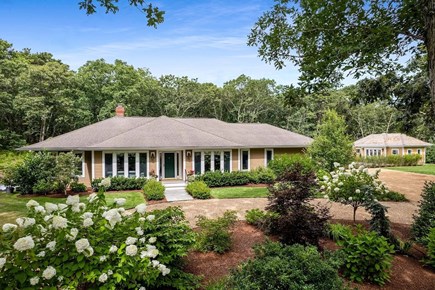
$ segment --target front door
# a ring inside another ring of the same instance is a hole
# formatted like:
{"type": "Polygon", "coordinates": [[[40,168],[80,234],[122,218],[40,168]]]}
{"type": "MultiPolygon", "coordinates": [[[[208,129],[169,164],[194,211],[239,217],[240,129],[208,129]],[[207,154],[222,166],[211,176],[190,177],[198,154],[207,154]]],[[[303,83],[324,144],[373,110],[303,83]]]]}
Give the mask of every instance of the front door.
{"type": "Polygon", "coordinates": [[[175,153],[164,153],[164,167],[165,165],[164,173],[164,177],[167,178],[175,178],[175,153]]]}

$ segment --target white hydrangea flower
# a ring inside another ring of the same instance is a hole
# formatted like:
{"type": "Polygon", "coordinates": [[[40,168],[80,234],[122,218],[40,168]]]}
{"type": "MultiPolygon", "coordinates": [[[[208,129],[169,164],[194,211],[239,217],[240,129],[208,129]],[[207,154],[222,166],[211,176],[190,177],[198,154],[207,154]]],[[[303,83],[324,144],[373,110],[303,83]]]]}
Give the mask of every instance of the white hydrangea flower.
{"type": "Polygon", "coordinates": [[[108,277],[109,276],[105,273],[104,273],[100,275],[98,279],[99,281],[99,282],[103,283],[107,281],[108,277]]]}
{"type": "Polygon", "coordinates": [[[6,263],[6,258],[2,257],[0,257],[0,269],[2,269],[6,263]]]}
{"type": "Polygon", "coordinates": [[[73,212],[80,212],[80,211],[85,209],[86,207],[87,206],[83,203],[77,203],[73,205],[72,206],[71,208],[73,212]]]}
{"type": "Polygon", "coordinates": [[[24,226],[24,222],[25,222],[24,218],[20,218],[22,217],[18,218],[15,220],[19,227],[23,227],[24,226]]]}
{"type": "Polygon", "coordinates": [[[77,228],[73,228],[70,230],[70,234],[66,235],[66,238],[70,241],[71,241],[75,240],[78,234],[78,230],[77,228]]]}
{"type": "Polygon", "coordinates": [[[57,205],[59,210],[61,210],[61,211],[67,208],[68,206],[68,205],[61,203],[57,205]]]}
{"type": "Polygon", "coordinates": [[[122,206],[126,203],[126,199],[124,198],[116,198],[115,197],[114,202],[117,206],[122,206]]]}
{"type": "Polygon", "coordinates": [[[58,276],[57,280],[60,282],[62,282],[64,278],[63,276],[58,276]]]}
{"type": "Polygon", "coordinates": [[[165,266],[166,265],[160,264],[157,268],[159,269],[163,276],[165,276],[170,273],[170,269],[165,266]]]}
{"type": "Polygon", "coordinates": [[[333,163],[334,167],[339,167],[340,165],[340,163],[336,162],[333,163]]]}
{"type": "Polygon", "coordinates": [[[141,227],[137,227],[135,228],[137,235],[142,236],[144,233],[141,227]]]}
{"type": "Polygon", "coordinates": [[[143,243],[141,244],[145,243],[146,239],[143,237],[139,239],[139,243],[143,243]]]}
{"type": "Polygon", "coordinates": [[[153,267],[157,267],[160,263],[160,262],[156,260],[152,260],[151,263],[153,267]]]}
{"type": "Polygon", "coordinates": [[[14,243],[13,247],[18,251],[25,251],[34,248],[35,244],[33,239],[32,236],[27,236],[19,239],[14,243]]]}
{"type": "Polygon", "coordinates": [[[145,290],[147,289],[143,286],[142,286],[137,290],[145,290]]]}
{"type": "Polygon", "coordinates": [[[79,203],[80,201],[79,195],[69,195],[67,198],[66,203],[67,205],[71,205],[71,206],[79,203]]]}
{"type": "Polygon", "coordinates": [[[83,219],[92,218],[93,217],[93,213],[91,212],[85,212],[82,216],[83,219]]]}
{"type": "Polygon", "coordinates": [[[112,228],[116,225],[116,223],[120,222],[122,219],[122,218],[117,209],[111,209],[107,211],[106,211],[101,215],[108,221],[112,228]]]}
{"type": "Polygon", "coordinates": [[[150,244],[152,244],[156,242],[157,240],[157,238],[155,237],[150,237],[148,241],[149,241],[150,244]]]}
{"type": "Polygon", "coordinates": [[[43,271],[42,276],[47,280],[48,280],[52,278],[56,275],[56,269],[54,267],[50,266],[49,266],[43,271]]]}
{"type": "Polygon", "coordinates": [[[101,257],[100,255],[99,261],[102,262],[106,261],[107,260],[107,256],[103,255],[101,257]]]}
{"type": "Polygon", "coordinates": [[[113,271],[109,269],[107,272],[108,275],[112,275],[113,273],[113,271]]]}
{"type": "Polygon", "coordinates": [[[329,179],[329,177],[325,175],[324,174],[323,179],[324,181],[328,181],[329,179]]]}
{"type": "Polygon", "coordinates": [[[339,188],[337,187],[333,189],[335,190],[333,191],[338,192],[339,190],[339,188]]]}
{"type": "Polygon", "coordinates": [[[138,250],[137,246],[135,245],[130,245],[126,247],[126,255],[131,256],[135,256],[137,254],[138,250]]]}
{"type": "Polygon", "coordinates": [[[83,238],[76,241],[75,245],[78,253],[82,253],[83,252],[88,248],[90,247],[90,244],[88,240],[89,239],[83,238]]]}
{"type": "Polygon", "coordinates": [[[119,249],[114,245],[112,245],[109,250],[109,253],[114,253],[119,249]]]}
{"type": "Polygon", "coordinates": [[[8,223],[7,223],[3,225],[2,228],[3,232],[15,231],[16,230],[18,226],[14,224],[8,223]]]}
{"type": "Polygon", "coordinates": [[[39,282],[39,277],[36,276],[30,279],[30,284],[33,286],[37,285],[39,282]]]}
{"type": "Polygon", "coordinates": [[[126,245],[131,245],[136,243],[137,242],[137,238],[132,237],[128,237],[126,240],[126,245]]]}
{"type": "Polygon", "coordinates": [[[44,207],[40,205],[35,207],[34,208],[34,209],[36,213],[40,213],[45,214],[46,211],[44,207]]]}
{"type": "Polygon", "coordinates": [[[145,218],[144,217],[140,217],[138,220],[140,221],[138,222],[144,222],[145,220],[145,218]]]}
{"type": "Polygon", "coordinates": [[[144,214],[146,211],[146,207],[147,207],[145,203],[142,203],[140,204],[135,207],[137,213],[138,212],[140,214],[144,214]]]}
{"type": "Polygon", "coordinates": [[[98,185],[100,186],[104,186],[106,188],[110,187],[111,183],[111,179],[109,178],[104,178],[98,185]]]}
{"type": "Polygon", "coordinates": [[[121,207],[119,209],[118,207],[118,212],[121,214],[125,213],[125,208],[121,207]]]}
{"type": "Polygon", "coordinates": [[[47,202],[45,204],[45,208],[48,214],[52,213],[53,212],[58,210],[58,206],[56,204],[47,202]]]}
{"type": "Polygon", "coordinates": [[[86,248],[84,252],[83,252],[86,257],[89,257],[93,255],[94,253],[94,249],[90,246],[87,248],[86,248]]]}
{"type": "Polygon", "coordinates": [[[339,182],[338,185],[339,186],[343,186],[343,182],[339,182]]]}
{"type": "Polygon", "coordinates": [[[50,249],[48,250],[54,251],[56,246],[56,241],[52,240],[54,241],[52,241],[48,243],[47,242],[46,248],[50,249]]]}
{"type": "Polygon", "coordinates": [[[349,197],[348,200],[351,201],[354,199],[351,197],[349,197]]]}
{"type": "Polygon", "coordinates": [[[326,199],[329,199],[329,196],[328,195],[324,195],[325,200],[326,199]]]}
{"type": "Polygon", "coordinates": [[[325,188],[325,186],[323,185],[319,188],[322,190],[326,189],[325,188]]]}
{"type": "Polygon", "coordinates": [[[29,209],[33,207],[39,206],[39,203],[34,200],[31,200],[26,203],[26,207],[29,209]]]}
{"type": "Polygon", "coordinates": [[[49,214],[49,215],[44,216],[43,220],[46,222],[48,222],[52,217],[53,219],[53,215],[49,214]]]}
{"type": "Polygon", "coordinates": [[[356,189],[355,192],[356,194],[360,194],[361,190],[360,192],[360,189],[356,189]]]}
{"type": "Polygon", "coordinates": [[[368,169],[366,168],[364,168],[363,171],[364,173],[368,173],[368,169]]]}
{"type": "Polygon", "coordinates": [[[146,217],[148,221],[153,221],[155,219],[155,215],[149,215],[146,217]]]}
{"type": "Polygon", "coordinates": [[[23,227],[26,228],[30,226],[33,226],[36,222],[37,221],[33,218],[24,218],[24,222],[23,227]]]}
{"type": "Polygon", "coordinates": [[[35,256],[39,257],[45,257],[46,252],[44,251],[42,251],[35,256]]]}
{"type": "Polygon", "coordinates": [[[93,225],[94,223],[92,219],[91,218],[87,218],[83,220],[83,227],[85,227],[85,228],[93,225]]]}
{"type": "Polygon", "coordinates": [[[96,193],[92,193],[92,195],[91,193],[87,199],[89,203],[93,203],[97,198],[97,194],[96,193]]]}
{"type": "Polygon", "coordinates": [[[52,222],[53,228],[56,229],[66,228],[67,226],[68,220],[66,218],[59,216],[54,216],[52,222]]]}

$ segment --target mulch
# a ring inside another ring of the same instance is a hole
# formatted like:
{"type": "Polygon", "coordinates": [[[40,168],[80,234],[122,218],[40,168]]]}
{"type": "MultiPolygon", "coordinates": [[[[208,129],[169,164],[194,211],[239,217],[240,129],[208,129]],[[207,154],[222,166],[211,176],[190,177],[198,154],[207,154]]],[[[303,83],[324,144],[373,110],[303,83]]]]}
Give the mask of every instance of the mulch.
{"type": "MultiPolygon", "coordinates": [[[[231,269],[235,268],[248,259],[253,258],[254,254],[252,248],[256,244],[264,242],[267,237],[259,230],[243,221],[238,221],[232,232],[232,246],[231,250],[223,254],[219,254],[211,252],[204,253],[196,251],[191,251],[185,259],[185,271],[198,275],[203,276],[202,286],[207,285],[214,281],[217,281],[230,273],[231,269]]],[[[412,256],[400,255],[395,255],[392,265],[392,270],[390,281],[382,287],[368,283],[350,283],[349,286],[364,290],[383,289],[390,290],[404,289],[411,290],[435,290],[435,270],[425,266],[420,262],[421,252],[417,251],[411,251],[412,256]]],[[[410,235],[410,225],[391,223],[392,232],[398,237],[403,240],[409,239],[410,235]]],[[[339,247],[332,241],[328,239],[321,239],[321,247],[330,250],[337,250],[339,247]]],[[[353,221],[343,220],[332,220],[333,223],[339,223],[353,225],[353,221]]],[[[359,221],[364,227],[368,227],[367,222],[359,221]]]]}

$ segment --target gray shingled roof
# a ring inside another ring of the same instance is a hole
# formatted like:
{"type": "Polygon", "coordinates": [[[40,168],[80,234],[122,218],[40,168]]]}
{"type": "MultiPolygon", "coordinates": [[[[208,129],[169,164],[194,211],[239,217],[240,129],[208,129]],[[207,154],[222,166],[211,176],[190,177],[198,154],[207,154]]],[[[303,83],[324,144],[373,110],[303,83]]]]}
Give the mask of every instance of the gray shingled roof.
{"type": "Polygon", "coordinates": [[[403,134],[397,133],[388,134],[387,132],[382,134],[372,134],[362,138],[354,142],[354,147],[425,147],[433,145],[423,141],[403,134]]]}
{"type": "Polygon", "coordinates": [[[297,148],[306,147],[312,142],[311,138],[266,124],[252,124],[228,123],[215,119],[191,118],[171,118],[162,116],[157,118],[137,117],[114,117],[76,130],[41,142],[20,148],[19,150],[92,150],[166,149],[173,149],[177,148],[184,149],[243,148],[262,148],[293,147],[297,148]]]}

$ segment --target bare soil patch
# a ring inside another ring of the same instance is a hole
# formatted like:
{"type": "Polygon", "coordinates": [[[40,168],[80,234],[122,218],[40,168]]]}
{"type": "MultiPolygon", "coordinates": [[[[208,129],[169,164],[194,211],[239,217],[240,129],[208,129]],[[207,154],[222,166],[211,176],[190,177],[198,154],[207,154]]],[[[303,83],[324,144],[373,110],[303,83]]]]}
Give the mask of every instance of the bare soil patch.
{"type": "MultiPolygon", "coordinates": [[[[267,238],[261,231],[243,221],[237,223],[232,232],[232,249],[228,252],[222,255],[214,253],[204,253],[193,251],[185,258],[185,270],[196,275],[200,275],[204,277],[202,285],[207,285],[212,282],[220,279],[229,274],[231,269],[235,268],[240,264],[254,256],[252,248],[255,244],[264,242],[267,238]]],[[[435,289],[435,273],[434,269],[426,267],[415,258],[410,256],[396,255],[393,261],[392,272],[390,281],[383,287],[367,283],[361,284],[351,283],[351,286],[364,290],[382,289],[393,290],[401,289],[414,290],[431,290],[435,289]]],[[[393,232],[401,238],[406,239],[409,237],[409,225],[393,223],[392,228],[393,232]]],[[[337,250],[339,247],[332,241],[328,239],[323,239],[320,246],[330,250],[337,250]]],[[[336,223],[353,224],[348,220],[332,220],[336,223]]],[[[361,221],[360,223],[367,227],[367,222],[361,221]]]]}

